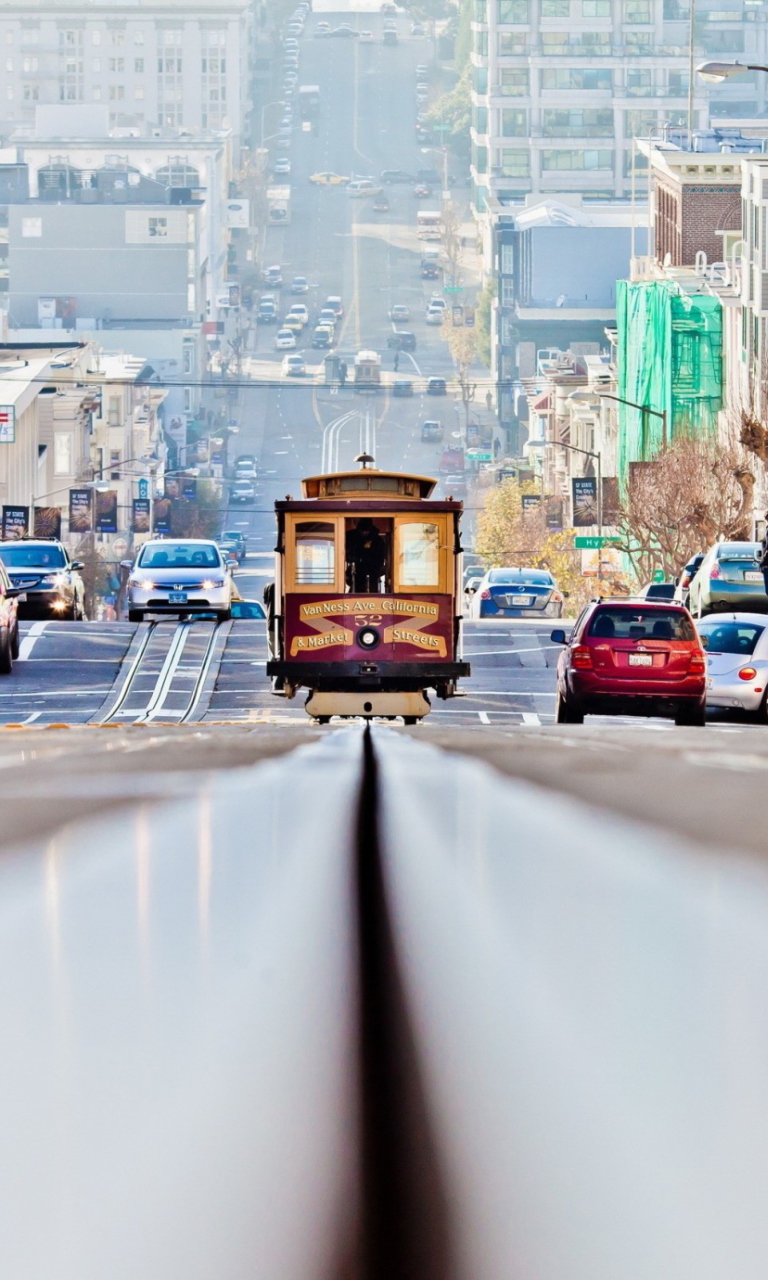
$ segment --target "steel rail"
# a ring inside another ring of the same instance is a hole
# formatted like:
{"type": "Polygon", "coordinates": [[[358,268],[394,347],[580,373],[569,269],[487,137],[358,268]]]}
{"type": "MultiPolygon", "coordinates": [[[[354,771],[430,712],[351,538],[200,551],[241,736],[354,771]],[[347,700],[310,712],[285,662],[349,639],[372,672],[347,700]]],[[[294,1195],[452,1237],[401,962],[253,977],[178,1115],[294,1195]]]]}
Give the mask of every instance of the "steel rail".
{"type": "Polygon", "coordinates": [[[158,624],[154,621],[150,621],[147,630],[138,647],[120,690],[114,703],[107,713],[97,723],[107,723],[112,719],[116,717],[124,704],[131,690],[154,631],[158,624]]]}

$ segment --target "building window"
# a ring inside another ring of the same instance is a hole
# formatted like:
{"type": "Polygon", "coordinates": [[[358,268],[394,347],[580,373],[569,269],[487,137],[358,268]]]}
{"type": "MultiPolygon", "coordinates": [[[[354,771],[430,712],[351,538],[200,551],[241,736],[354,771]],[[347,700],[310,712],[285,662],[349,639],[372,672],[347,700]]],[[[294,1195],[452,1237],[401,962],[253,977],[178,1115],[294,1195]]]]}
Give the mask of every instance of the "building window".
{"type": "Polygon", "coordinates": [[[100,101],[102,97],[102,91],[101,86],[94,86],[92,89],[92,97],[94,101],[100,101]]]}
{"type": "Polygon", "coordinates": [[[513,279],[506,278],[501,280],[501,305],[505,307],[510,307],[514,306],[515,300],[515,296],[514,283],[513,279]]]}
{"type": "Polygon", "coordinates": [[[611,18],[611,0],[582,0],[582,18],[611,18]]]}
{"type": "Polygon", "coordinates": [[[110,44],[115,47],[120,47],[124,45],[125,41],[125,34],[124,30],[113,30],[109,32],[110,40],[110,44]]]}
{"type": "Polygon", "coordinates": [[[54,432],[54,475],[59,476],[67,476],[73,473],[72,457],[73,453],[73,432],[54,432]]]}
{"type": "Polygon", "coordinates": [[[156,217],[150,216],[148,222],[149,236],[153,238],[163,238],[167,237],[168,231],[168,222],[166,217],[156,217]]]}
{"type": "Polygon", "coordinates": [[[528,150],[502,148],[499,153],[501,176],[511,178],[527,178],[530,174],[530,154],[528,150]]]}
{"type": "Polygon", "coordinates": [[[541,19],[570,18],[570,0],[541,0],[541,19]]]}
{"type": "Polygon", "coordinates": [[[518,56],[525,55],[527,51],[527,37],[525,33],[507,32],[499,32],[497,36],[497,42],[498,56],[502,57],[509,56],[518,56]]]}
{"type": "Polygon", "coordinates": [[[139,85],[134,87],[134,100],[144,100],[145,94],[144,86],[139,85]]]}
{"type": "Polygon", "coordinates": [[[13,100],[14,94],[13,86],[8,85],[6,91],[6,96],[8,100],[13,100]]]}
{"type": "Polygon", "coordinates": [[[38,27],[23,27],[21,34],[21,42],[23,47],[36,46],[40,44],[40,31],[38,27]]]}
{"type": "Polygon", "coordinates": [[[645,24],[652,22],[651,5],[650,0],[624,0],[624,23],[645,24]]]}
{"type": "Polygon", "coordinates": [[[541,90],[579,90],[612,89],[612,72],[608,70],[583,69],[571,68],[541,70],[541,90]]]}
{"type": "Polygon", "coordinates": [[[530,20],[528,0],[497,0],[497,22],[504,24],[528,24],[530,20]]]}
{"type": "Polygon", "coordinates": [[[120,73],[124,72],[124,68],[125,62],[123,57],[116,58],[110,58],[109,63],[109,68],[111,73],[120,73]]]}
{"type": "Polygon", "coordinates": [[[134,58],[134,72],[137,74],[143,74],[145,69],[145,61],[143,57],[139,58],[134,58]]]}
{"type": "Polygon", "coordinates": [[[514,252],[513,245],[509,243],[505,243],[500,246],[501,251],[500,256],[501,271],[502,275],[511,276],[514,274],[514,252]]]}
{"type": "Polygon", "coordinates": [[[486,94],[488,90],[488,68],[484,66],[476,67],[473,68],[473,88],[476,93],[482,95],[486,94]]]}
{"type": "Polygon", "coordinates": [[[22,69],[25,74],[32,72],[37,72],[39,63],[37,56],[25,56],[22,60],[22,69]]]}
{"type": "Polygon", "coordinates": [[[483,24],[487,24],[488,19],[487,8],[487,0],[475,0],[475,4],[474,17],[476,22],[483,24]]]}
{"type": "Polygon", "coordinates": [[[628,30],[625,33],[625,43],[628,51],[635,51],[639,53],[650,53],[654,35],[650,32],[644,32],[628,30]]]}
{"type": "Polygon", "coordinates": [[[513,137],[528,136],[527,111],[523,109],[501,109],[501,135],[505,137],[513,137]]]}
{"type": "Polygon", "coordinates": [[[489,35],[487,30],[473,31],[473,47],[475,54],[487,58],[488,52],[489,35]]]}
{"type": "Polygon", "coordinates": [[[110,450],[110,480],[119,480],[121,476],[120,468],[121,456],[121,450],[110,450]]]}
{"type": "Polygon", "coordinates": [[[508,68],[502,68],[499,73],[500,79],[500,93],[505,96],[526,96],[529,91],[529,80],[528,71],[508,68]]]}
{"type": "Polygon", "coordinates": [[[476,132],[482,135],[488,134],[488,109],[483,106],[474,106],[472,112],[472,124],[476,132]]]}
{"type": "Polygon", "coordinates": [[[486,174],[488,166],[488,151],[486,146],[479,145],[473,148],[473,162],[475,170],[479,174],[486,174]]]}
{"type": "Polygon", "coordinates": [[[6,32],[6,43],[12,45],[14,42],[14,33],[11,29],[6,32]]]}
{"type": "Polygon", "coordinates": [[[613,152],[609,150],[593,150],[580,149],[576,150],[546,150],[542,152],[542,170],[575,171],[608,170],[613,169],[613,152]]]}
{"type": "Polygon", "coordinates": [[[120,101],[124,100],[125,94],[125,87],[122,85],[113,85],[109,87],[109,101],[120,101]]]}
{"type": "MultiPolygon", "coordinates": [[[[30,101],[34,102],[39,100],[39,87],[37,84],[27,83],[22,84],[22,94],[24,101],[30,101]]],[[[8,95],[12,97],[12,93],[8,95]]]]}
{"type": "Polygon", "coordinates": [[[144,45],[145,41],[144,36],[144,32],[141,30],[136,30],[134,33],[133,40],[135,45],[144,45]]]}
{"type": "Polygon", "coordinates": [[[42,237],[42,217],[22,217],[21,226],[22,237],[27,238],[38,238],[42,237]]]}
{"type": "Polygon", "coordinates": [[[614,119],[612,109],[545,109],[543,113],[543,135],[551,137],[586,136],[614,136],[614,119]]]}
{"type": "Polygon", "coordinates": [[[98,30],[93,30],[92,35],[92,45],[97,46],[101,44],[101,32],[98,30]]]}
{"type": "Polygon", "coordinates": [[[624,132],[627,137],[646,137],[654,132],[657,124],[657,116],[655,111],[624,111],[624,132]]]}
{"type": "Polygon", "coordinates": [[[689,81],[689,76],[687,72],[677,71],[670,71],[668,74],[668,95],[676,97],[687,97],[689,81]]]}

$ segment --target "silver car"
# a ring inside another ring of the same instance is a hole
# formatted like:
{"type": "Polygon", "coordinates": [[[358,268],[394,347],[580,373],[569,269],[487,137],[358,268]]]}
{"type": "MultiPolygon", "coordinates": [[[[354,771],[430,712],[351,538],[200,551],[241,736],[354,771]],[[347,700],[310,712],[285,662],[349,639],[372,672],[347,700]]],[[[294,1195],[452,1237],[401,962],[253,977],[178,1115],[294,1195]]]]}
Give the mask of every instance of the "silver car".
{"type": "Polygon", "coordinates": [[[184,615],[201,612],[215,612],[222,620],[231,617],[232,579],[219,548],[214,541],[192,539],[176,540],[149,540],[141,548],[130,570],[128,585],[128,615],[130,621],[140,622],[147,613],[184,615]]]}
{"type": "Polygon", "coordinates": [[[761,721],[768,721],[768,706],[766,700],[768,685],[768,615],[759,613],[739,612],[725,612],[700,620],[696,624],[707,659],[707,707],[750,713],[761,721]]]}

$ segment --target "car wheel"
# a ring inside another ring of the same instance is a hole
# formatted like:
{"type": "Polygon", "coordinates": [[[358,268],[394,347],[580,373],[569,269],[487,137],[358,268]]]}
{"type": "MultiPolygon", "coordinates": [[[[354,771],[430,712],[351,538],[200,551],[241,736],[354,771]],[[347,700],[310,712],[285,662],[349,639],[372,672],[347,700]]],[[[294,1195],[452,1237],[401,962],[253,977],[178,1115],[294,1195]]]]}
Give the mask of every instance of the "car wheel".
{"type": "Polygon", "coordinates": [[[141,610],[129,609],[128,614],[128,621],[138,623],[144,620],[144,612],[141,610]]]}
{"type": "Polygon", "coordinates": [[[231,607],[229,609],[223,610],[218,613],[218,622],[224,622],[230,620],[232,616],[231,607]]]}
{"type": "Polygon", "coordinates": [[[58,616],[58,620],[71,621],[77,621],[77,610],[74,604],[70,609],[68,609],[58,616]]]}
{"type": "Polygon", "coordinates": [[[11,638],[11,653],[14,660],[19,657],[20,645],[20,641],[18,621],[16,621],[13,630],[11,638]]]}
{"type": "Polygon", "coordinates": [[[570,700],[564,698],[559,690],[556,701],[555,716],[555,722],[565,724],[582,724],[584,720],[584,712],[571,706],[570,700]]]}
{"type": "Polygon", "coordinates": [[[676,726],[703,727],[706,725],[706,702],[692,704],[691,706],[687,704],[679,707],[675,713],[674,722],[676,726]]]}
{"type": "Polygon", "coordinates": [[[0,674],[11,674],[13,667],[13,660],[11,636],[10,632],[7,628],[3,628],[0,632],[0,674]]]}

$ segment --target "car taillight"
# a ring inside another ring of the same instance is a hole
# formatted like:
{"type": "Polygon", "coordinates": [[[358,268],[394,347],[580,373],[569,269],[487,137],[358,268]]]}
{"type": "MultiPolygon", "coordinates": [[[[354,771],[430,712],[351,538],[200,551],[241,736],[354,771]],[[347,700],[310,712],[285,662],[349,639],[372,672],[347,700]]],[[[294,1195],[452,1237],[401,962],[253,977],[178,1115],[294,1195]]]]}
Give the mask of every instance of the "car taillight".
{"type": "Polygon", "coordinates": [[[690,654],[689,663],[689,673],[697,674],[705,672],[706,668],[705,654],[701,651],[694,651],[690,654]]]}
{"type": "Polygon", "coordinates": [[[720,578],[721,574],[719,565],[715,563],[710,570],[710,579],[716,579],[720,578]]]}
{"type": "Polygon", "coordinates": [[[482,599],[487,600],[492,599],[491,594],[488,590],[484,590],[479,597],[482,599]]]}
{"type": "Polygon", "coordinates": [[[592,660],[591,651],[588,646],[577,646],[572,650],[571,660],[571,664],[574,669],[579,669],[583,670],[592,668],[592,660]]]}
{"type": "Polygon", "coordinates": [[[681,583],[681,587],[685,588],[689,586],[691,581],[691,574],[685,574],[682,579],[681,583]]]}
{"type": "Polygon", "coordinates": [[[757,677],[757,670],[752,666],[747,666],[740,669],[738,673],[739,678],[745,681],[749,681],[757,677]]]}

